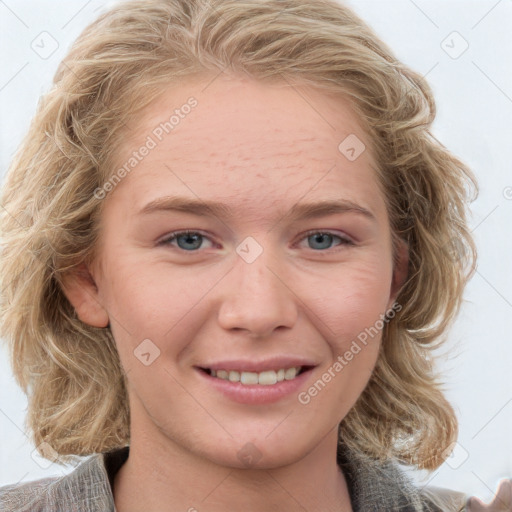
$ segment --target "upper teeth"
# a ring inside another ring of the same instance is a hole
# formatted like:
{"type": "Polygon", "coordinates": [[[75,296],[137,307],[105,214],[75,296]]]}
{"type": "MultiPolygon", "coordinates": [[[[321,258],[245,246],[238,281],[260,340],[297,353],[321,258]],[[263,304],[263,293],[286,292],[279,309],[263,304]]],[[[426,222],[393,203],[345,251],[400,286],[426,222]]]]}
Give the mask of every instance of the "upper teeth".
{"type": "Polygon", "coordinates": [[[293,367],[286,369],[279,369],[278,371],[270,370],[259,372],[251,372],[231,370],[232,371],[222,370],[210,370],[211,375],[215,377],[233,382],[239,382],[246,385],[252,385],[256,384],[265,385],[271,385],[284,380],[291,380],[295,378],[302,367],[293,367]]]}

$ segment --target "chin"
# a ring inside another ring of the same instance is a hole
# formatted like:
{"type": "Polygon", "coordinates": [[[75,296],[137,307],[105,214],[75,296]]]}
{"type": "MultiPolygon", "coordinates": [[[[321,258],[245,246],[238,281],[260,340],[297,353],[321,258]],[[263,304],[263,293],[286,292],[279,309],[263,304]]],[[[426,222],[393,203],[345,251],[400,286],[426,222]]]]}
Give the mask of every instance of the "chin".
{"type": "Polygon", "coordinates": [[[280,439],[269,440],[264,433],[257,436],[243,436],[231,438],[225,442],[218,442],[205,448],[200,455],[218,465],[240,469],[254,469],[269,470],[293,464],[305,457],[310,450],[306,444],[302,445],[299,440],[290,435],[286,436],[286,444],[280,439]]]}

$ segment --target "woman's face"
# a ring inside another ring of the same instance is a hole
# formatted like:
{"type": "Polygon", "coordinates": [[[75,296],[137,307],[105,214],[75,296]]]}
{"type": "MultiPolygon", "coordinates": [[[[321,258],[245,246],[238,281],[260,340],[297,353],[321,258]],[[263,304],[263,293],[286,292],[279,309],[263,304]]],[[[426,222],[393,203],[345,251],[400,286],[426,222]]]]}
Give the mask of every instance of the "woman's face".
{"type": "Polygon", "coordinates": [[[128,383],[132,436],[158,450],[173,447],[229,467],[277,467],[300,459],[326,439],[336,440],[337,426],[353,405],[369,380],[379,352],[383,314],[391,307],[404,274],[405,258],[400,267],[393,269],[390,229],[383,196],[376,179],[369,143],[345,100],[335,99],[316,90],[219,77],[212,82],[184,84],[168,90],[135,121],[118,156],[118,169],[125,165],[125,175],[104,200],[98,258],[90,270],[95,283],[77,309],[83,321],[100,326],[110,324],[128,383]],[[93,298],[102,308],[83,305],[93,298]],[[297,376],[292,368],[303,368],[297,376]]]}

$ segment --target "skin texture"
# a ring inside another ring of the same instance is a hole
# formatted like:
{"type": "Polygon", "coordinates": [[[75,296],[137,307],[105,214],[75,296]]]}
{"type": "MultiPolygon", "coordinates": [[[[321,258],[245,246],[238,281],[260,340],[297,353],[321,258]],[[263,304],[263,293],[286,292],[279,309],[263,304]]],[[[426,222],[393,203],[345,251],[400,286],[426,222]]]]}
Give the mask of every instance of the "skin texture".
{"type": "Polygon", "coordinates": [[[194,510],[307,511],[351,510],[345,479],[336,462],[337,427],[362,392],[376,363],[381,340],[377,335],[306,405],[300,403],[295,392],[270,405],[237,404],[210,386],[195,367],[226,359],[260,360],[275,356],[297,356],[310,359],[316,366],[300,391],[306,390],[344,354],[361,331],[372,326],[391,307],[406,276],[407,258],[405,249],[400,250],[400,263],[393,269],[391,236],[384,198],[378,184],[369,143],[347,101],[310,88],[263,84],[244,78],[222,77],[170,87],[134,121],[119,154],[120,167],[157,127],[192,96],[199,102],[105,198],[97,257],[93,265],[69,276],[64,289],[82,321],[102,328],[110,324],[127,378],[131,413],[130,457],[115,479],[114,496],[118,512],[194,510]],[[161,196],[177,196],[222,202],[234,210],[233,216],[199,216],[184,212],[162,211],[138,214],[145,205],[161,196]],[[351,201],[371,212],[373,219],[354,211],[323,215],[319,218],[291,220],[284,216],[295,204],[337,199],[351,201]],[[349,134],[355,134],[368,148],[352,162],[337,147],[349,134]],[[235,251],[246,237],[253,237],[263,252],[250,264],[235,251]],[[148,366],[133,354],[145,338],[160,350],[159,356],[148,366]],[[205,236],[196,243],[181,239],[158,245],[167,235],[178,230],[194,230],[205,236]],[[328,231],[335,236],[318,240],[307,231],[328,231]],[[255,455],[249,468],[240,455],[249,450],[255,455]]]}

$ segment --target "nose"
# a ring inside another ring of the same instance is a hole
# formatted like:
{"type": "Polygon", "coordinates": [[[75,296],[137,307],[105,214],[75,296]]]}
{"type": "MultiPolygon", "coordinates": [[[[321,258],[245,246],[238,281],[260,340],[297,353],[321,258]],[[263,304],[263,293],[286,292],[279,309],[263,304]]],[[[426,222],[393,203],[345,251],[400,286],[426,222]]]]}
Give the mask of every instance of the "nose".
{"type": "Polygon", "coordinates": [[[292,328],[298,317],[297,299],[292,290],[291,283],[287,282],[283,272],[279,270],[280,266],[268,261],[265,250],[255,261],[249,263],[237,256],[235,261],[233,270],[226,275],[227,283],[223,289],[223,298],[218,315],[218,321],[221,327],[227,330],[244,330],[252,337],[257,338],[269,337],[276,329],[292,328]]]}

